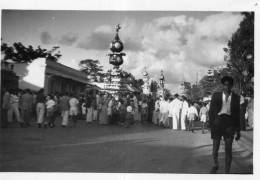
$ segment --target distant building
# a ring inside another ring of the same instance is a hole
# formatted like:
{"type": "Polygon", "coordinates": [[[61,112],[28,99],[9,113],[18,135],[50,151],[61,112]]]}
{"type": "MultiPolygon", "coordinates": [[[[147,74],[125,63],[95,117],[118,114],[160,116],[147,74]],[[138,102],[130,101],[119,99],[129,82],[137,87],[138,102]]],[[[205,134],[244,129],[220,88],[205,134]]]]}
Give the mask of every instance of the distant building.
{"type": "Polygon", "coordinates": [[[58,92],[63,93],[67,92],[70,93],[79,94],[86,91],[87,86],[93,87],[88,81],[85,74],[79,71],[61,64],[56,62],[54,62],[44,58],[40,58],[35,60],[31,64],[21,63],[16,63],[14,66],[14,71],[19,77],[19,88],[22,89],[30,88],[32,90],[37,91],[41,88],[44,88],[44,92],[45,94],[58,92]]]}
{"type": "Polygon", "coordinates": [[[159,78],[159,81],[157,89],[157,96],[164,96],[165,94],[164,86],[165,82],[165,78],[163,74],[163,71],[161,71],[161,74],[159,78]]]}
{"type": "Polygon", "coordinates": [[[143,93],[147,95],[151,93],[150,90],[150,80],[149,82],[150,78],[146,70],[146,68],[144,68],[143,76],[143,80],[144,84],[142,86],[143,93]]]}
{"type": "Polygon", "coordinates": [[[8,90],[18,89],[18,82],[19,78],[14,71],[14,65],[13,63],[2,60],[1,61],[1,87],[4,87],[10,89],[8,90]]]}

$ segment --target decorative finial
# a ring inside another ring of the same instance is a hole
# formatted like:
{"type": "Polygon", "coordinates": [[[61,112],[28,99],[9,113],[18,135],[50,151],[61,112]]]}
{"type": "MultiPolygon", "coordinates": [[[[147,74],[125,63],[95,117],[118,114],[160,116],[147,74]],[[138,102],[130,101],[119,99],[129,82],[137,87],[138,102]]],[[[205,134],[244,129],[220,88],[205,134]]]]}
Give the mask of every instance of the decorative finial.
{"type": "Polygon", "coordinates": [[[116,32],[120,32],[119,31],[121,28],[119,23],[116,27],[116,32]]]}
{"type": "Polygon", "coordinates": [[[163,70],[161,70],[161,74],[163,74],[163,70]]]}

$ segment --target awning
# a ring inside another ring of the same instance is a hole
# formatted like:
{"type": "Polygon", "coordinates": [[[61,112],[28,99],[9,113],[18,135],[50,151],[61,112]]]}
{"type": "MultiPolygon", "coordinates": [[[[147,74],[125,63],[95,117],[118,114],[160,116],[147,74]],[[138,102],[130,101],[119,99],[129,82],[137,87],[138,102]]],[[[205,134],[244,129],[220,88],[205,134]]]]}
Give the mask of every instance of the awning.
{"type": "Polygon", "coordinates": [[[136,88],[127,84],[124,84],[124,85],[129,91],[134,92],[141,92],[136,88]]]}
{"type": "Polygon", "coordinates": [[[101,90],[101,88],[95,85],[91,84],[86,84],[86,89],[89,90],[90,89],[101,90]]]}
{"type": "Polygon", "coordinates": [[[135,87],[131,87],[136,91],[134,92],[142,92],[140,90],[135,87]]]}

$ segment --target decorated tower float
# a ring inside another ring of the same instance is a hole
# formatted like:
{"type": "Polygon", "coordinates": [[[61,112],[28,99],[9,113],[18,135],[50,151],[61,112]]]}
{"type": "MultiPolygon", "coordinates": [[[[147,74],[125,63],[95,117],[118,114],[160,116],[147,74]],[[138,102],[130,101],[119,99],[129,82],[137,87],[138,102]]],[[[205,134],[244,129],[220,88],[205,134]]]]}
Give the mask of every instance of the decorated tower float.
{"type": "Polygon", "coordinates": [[[187,98],[187,92],[186,94],[187,90],[184,84],[186,82],[182,82],[184,83],[181,83],[179,93],[181,96],[186,96],[187,98]]]}
{"type": "Polygon", "coordinates": [[[212,93],[212,88],[216,80],[214,78],[214,69],[209,69],[207,72],[207,77],[206,81],[207,79],[208,86],[206,90],[203,95],[204,97],[203,96],[203,101],[207,101],[211,100],[211,98],[213,91],[212,93]]]}
{"type": "Polygon", "coordinates": [[[157,96],[162,96],[163,97],[165,93],[164,90],[165,79],[163,73],[163,71],[161,71],[161,76],[160,74],[159,81],[157,91],[157,96]]]}
{"type": "Polygon", "coordinates": [[[113,65],[113,69],[108,71],[108,75],[104,80],[105,84],[104,85],[105,90],[112,94],[115,94],[120,91],[128,91],[128,89],[123,85],[124,81],[124,77],[122,71],[122,69],[119,69],[120,65],[124,64],[123,63],[123,56],[125,56],[125,53],[122,53],[124,46],[118,35],[118,33],[121,28],[118,23],[118,25],[116,27],[116,34],[115,38],[111,41],[110,46],[110,50],[113,52],[109,54],[107,54],[109,57],[109,63],[113,65]]]}
{"type": "Polygon", "coordinates": [[[149,83],[150,78],[146,70],[146,66],[144,69],[143,76],[143,80],[144,84],[142,86],[143,94],[147,95],[151,94],[150,88],[151,90],[150,85],[150,81],[149,83]]]}

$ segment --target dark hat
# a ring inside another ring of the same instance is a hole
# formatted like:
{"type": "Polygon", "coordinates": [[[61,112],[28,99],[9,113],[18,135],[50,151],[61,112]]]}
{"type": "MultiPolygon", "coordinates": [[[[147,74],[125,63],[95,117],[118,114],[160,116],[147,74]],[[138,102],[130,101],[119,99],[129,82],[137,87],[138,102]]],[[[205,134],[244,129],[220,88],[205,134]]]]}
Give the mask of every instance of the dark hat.
{"type": "Polygon", "coordinates": [[[231,85],[233,85],[234,79],[230,76],[225,76],[221,79],[221,83],[224,84],[224,82],[228,81],[231,85]]]}

